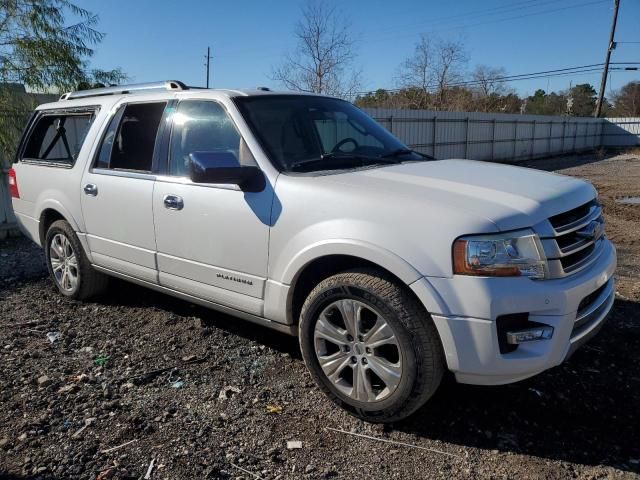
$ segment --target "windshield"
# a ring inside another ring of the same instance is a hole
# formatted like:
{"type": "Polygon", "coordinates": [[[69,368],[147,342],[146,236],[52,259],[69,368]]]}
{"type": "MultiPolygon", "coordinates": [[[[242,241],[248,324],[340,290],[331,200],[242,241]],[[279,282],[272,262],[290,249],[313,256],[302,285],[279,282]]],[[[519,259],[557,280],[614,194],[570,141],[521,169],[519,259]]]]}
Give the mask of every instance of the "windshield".
{"type": "Polygon", "coordinates": [[[249,97],[237,97],[235,101],[249,125],[276,167],[285,171],[312,171],[351,168],[378,164],[382,165],[407,161],[425,160],[424,157],[411,151],[370,117],[349,102],[332,98],[301,95],[266,95],[249,97]]]}

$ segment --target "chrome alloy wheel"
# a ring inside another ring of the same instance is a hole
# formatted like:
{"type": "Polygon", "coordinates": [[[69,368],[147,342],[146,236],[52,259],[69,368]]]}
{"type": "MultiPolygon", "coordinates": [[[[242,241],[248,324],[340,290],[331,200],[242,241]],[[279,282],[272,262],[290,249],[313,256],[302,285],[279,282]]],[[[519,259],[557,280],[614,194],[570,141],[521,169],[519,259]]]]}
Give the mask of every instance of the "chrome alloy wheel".
{"type": "Polygon", "coordinates": [[[314,342],[315,352],[319,363],[326,376],[341,393],[357,401],[364,402],[373,402],[383,400],[393,393],[399,385],[403,371],[402,358],[399,343],[391,327],[383,317],[370,306],[353,299],[342,299],[333,302],[320,313],[314,329],[314,342]]]}
{"type": "Polygon", "coordinates": [[[69,240],[64,234],[58,233],[52,238],[49,249],[49,253],[50,263],[54,277],[61,289],[68,292],[72,292],[76,287],[78,283],[78,265],[76,255],[69,240]]]}

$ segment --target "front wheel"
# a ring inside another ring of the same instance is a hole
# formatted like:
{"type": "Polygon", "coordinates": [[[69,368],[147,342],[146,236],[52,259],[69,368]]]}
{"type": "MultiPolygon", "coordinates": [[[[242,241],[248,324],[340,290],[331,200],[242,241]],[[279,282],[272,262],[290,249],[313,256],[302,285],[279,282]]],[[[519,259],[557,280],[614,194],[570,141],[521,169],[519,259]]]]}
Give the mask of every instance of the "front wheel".
{"type": "Polygon", "coordinates": [[[80,242],[69,223],[63,220],[59,220],[52,223],[46,234],[45,253],[48,269],[51,277],[59,291],[65,296],[79,300],[84,300],[96,295],[104,290],[107,284],[107,276],[94,270],[85,254],[80,242]]]}
{"type": "Polygon", "coordinates": [[[437,390],[445,369],[442,348],[433,321],[420,303],[405,287],[386,275],[374,270],[352,270],[332,276],[322,281],[309,295],[302,308],[300,324],[300,344],[305,362],[316,382],[325,393],[339,405],[356,416],[368,421],[385,423],[403,419],[423,405],[437,390]]]}

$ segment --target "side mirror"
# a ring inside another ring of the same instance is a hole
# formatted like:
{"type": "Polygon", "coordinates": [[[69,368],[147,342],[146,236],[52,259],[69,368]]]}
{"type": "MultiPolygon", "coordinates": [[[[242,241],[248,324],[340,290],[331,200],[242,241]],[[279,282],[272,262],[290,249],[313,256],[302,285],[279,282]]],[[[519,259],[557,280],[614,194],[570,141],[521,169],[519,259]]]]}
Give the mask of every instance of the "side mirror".
{"type": "Polygon", "coordinates": [[[241,166],[236,156],[229,152],[194,152],[189,155],[190,161],[190,177],[193,182],[198,183],[233,184],[240,186],[244,191],[260,191],[264,189],[265,183],[264,177],[260,169],[256,166],[241,166]]]}

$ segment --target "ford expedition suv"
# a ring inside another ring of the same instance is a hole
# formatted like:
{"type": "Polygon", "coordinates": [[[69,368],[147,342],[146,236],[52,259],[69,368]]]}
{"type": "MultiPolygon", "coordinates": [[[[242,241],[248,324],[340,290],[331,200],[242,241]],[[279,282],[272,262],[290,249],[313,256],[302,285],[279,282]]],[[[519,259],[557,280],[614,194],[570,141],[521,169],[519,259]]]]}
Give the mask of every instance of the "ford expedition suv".
{"type": "Polygon", "coordinates": [[[173,81],[74,92],[39,107],[28,125],[9,176],[14,211],[24,233],[44,249],[51,278],[63,296],[84,300],[102,291],[111,275],[290,334],[298,335],[303,358],[318,386],[339,405],[363,419],[385,423],[409,416],[433,395],[447,369],[462,383],[489,385],[519,381],[560,364],[599,330],[614,302],[615,249],[606,237],[601,209],[595,189],[586,181],[524,168],[464,160],[436,160],[412,151],[355,106],[341,99],[309,94],[276,93],[264,88],[251,91],[193,89],[173,81]]]}

